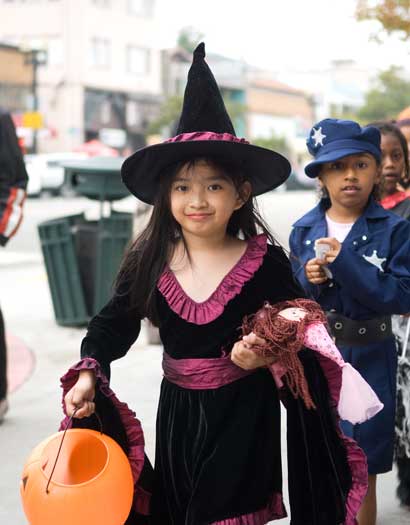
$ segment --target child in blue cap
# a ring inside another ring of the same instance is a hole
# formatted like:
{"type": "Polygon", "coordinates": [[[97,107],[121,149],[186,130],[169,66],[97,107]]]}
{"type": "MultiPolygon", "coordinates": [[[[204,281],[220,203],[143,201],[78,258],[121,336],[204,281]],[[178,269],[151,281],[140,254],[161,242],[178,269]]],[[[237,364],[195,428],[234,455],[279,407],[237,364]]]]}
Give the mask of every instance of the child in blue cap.
{"type": "Polygon", "coordinates": [[[393,456],[397,354],[391,326],[391,315],[410,313],[410,223],[379,206],[376,200],[381,174],[380,131],[373,126],[363,127],[352,121],[325,118],[313,127],[307,140],[307,146],[314,159],[304,170],[310,178],[318,178],[322,191],[322,198],[318,205],[295,223],[290,238],[293,272],[309,295],[318,302],[327,313],[330,328],[344,359],[352,364],[373,388],[384,405],[384,409],[372,419],[358,426],[342,421],[343,432],[357,441],[366,454],[368,462],[369,489],[359,514],[359,525],[374,525],[376,521],[376,475],[391,471],[393,456]]]}

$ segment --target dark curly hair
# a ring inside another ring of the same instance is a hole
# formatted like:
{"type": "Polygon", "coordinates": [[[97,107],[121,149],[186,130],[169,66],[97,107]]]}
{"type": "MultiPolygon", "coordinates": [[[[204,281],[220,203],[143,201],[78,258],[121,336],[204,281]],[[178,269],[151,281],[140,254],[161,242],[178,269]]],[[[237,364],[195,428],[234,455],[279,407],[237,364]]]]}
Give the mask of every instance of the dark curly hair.
{"type": "Polygon", "coordinates": [[[399,142],[404,156],[404,160],[405,166],[404,173],[400,181],[401,185],[406,189],[410,186],[410,173],[409,152],[408,145],[405,137],[395,122],[396,121],[378,121],[368,124],[371,126],[375,127],[379,130],[382,135],[394,135],[399,142]]]}

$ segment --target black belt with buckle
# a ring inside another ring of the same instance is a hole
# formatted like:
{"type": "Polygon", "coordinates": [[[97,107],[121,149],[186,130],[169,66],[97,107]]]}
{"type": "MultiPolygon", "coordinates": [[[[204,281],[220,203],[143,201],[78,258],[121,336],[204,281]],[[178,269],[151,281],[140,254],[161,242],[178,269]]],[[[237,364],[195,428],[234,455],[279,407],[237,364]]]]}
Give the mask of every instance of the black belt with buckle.
{"type": "Polygon", "coordinates": [[[393,337],[391,318],[389,315],[368,320],[354,320],[346,317],[338,313],[328,311],[326,313],[329,326],[332,334],[336,340],[336,344],[345,345],[365,345],[381,341],[393,337]]]}

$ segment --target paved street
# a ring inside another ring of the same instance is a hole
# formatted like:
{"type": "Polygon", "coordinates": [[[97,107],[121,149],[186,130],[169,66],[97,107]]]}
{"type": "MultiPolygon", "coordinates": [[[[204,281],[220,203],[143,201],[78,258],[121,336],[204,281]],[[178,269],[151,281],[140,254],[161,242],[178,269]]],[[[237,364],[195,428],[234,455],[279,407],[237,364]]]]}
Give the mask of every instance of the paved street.
{"type": "MultiPolygon", "coordinates": [[[[47,279],[40,251],[36,226],[43,220],[86,210],[88,216],[95,216],[98,212],[98,204],[82,198],[48,198],[27,201],[25,219],[19,234],[0,254],[0,296],[10,343],[10,360],[11,378],[10,411],[0,430],[1,467],[0,476],[0,523],[6,525],[28,525],[20,508],[19,491],[20,474],[26,456],[37,443],[55,431],[61,418],[59,378],[73,362],[78,359],[80,342],[84,334],[84,329],[64,328],[57,325],[54,320],[47,279]]],[[[141,336],[126,358],[113,365],[112,384],[120,399],[127,401],[142,421],[146,435],[148,455],[153,459],[155,412],[161,375],[160,365],[161,357],[161,347],[147,344],[146,330],[141,336]]],[[[275,192],[261,199],[260,205],[279,240],[285,244],[292,221],[315,203],[314,192],[275,192]]],[[[394,496],[395,484],[395,473],[380,476],[379,490],[380,512],[379,525],[402,525],[410,523],[410,514],[399,508],[394,496]]],[[[116,204],[117,209],[132,211],[136,202],[130,198],[116,204]]],[[[286,519],[276,523],[288,524],[290,520],[286,519]]]]}

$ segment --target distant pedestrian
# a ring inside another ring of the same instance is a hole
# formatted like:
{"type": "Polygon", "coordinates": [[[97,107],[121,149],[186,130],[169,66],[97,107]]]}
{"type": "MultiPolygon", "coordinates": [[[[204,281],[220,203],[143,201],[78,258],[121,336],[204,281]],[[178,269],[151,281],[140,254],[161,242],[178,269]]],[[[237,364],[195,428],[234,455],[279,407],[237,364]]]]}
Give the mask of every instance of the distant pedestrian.
{"type": "Polygon", "coordinates": [[[368,456],[369,489],[359,516],[359,525],[376,525],[376,476],[392,469],[394,441],[397,353],[391,325],[391,315],[410,313],[410,223],[382,208],[375,199],[381,179],[381,166],[380,131],[374,127],[360,127],[356,122],[326,118],[313,127],[307,141],[309,151],[316,158],[304,168],[309,177],[318,177],[323,197],[318,205],[295,223],[290,237],[291,259],[296,277],[311,297],[318,301],[327,314],[330,327],[345,360],[351,363],[374,389],[384,405],[384,409],[369,421],[359,425],[342,422],[344,432],[355,439],[368,456]]]}
{"type": "MultiPolygon", "coordinates": [[[[25,197],[28,178],[13,122],[9,114],[3,113],[0,117],[0,246],[4,247],[9,240],[16,232],[22,220],[22,210],[25,197]]],[[[0,311],[0,423],[2,422],[8,409],[7,392],[7,353],[4,322],[1,310],[0,311]]]]}
{"type": "Polygon", "coordinates": [[[410,178],[409,157],[408,145],[405,137],[397,125],[389,122],[376,122],[369,124],[379,129],[381,136],[381,144],[382,158],[381,165],[380,204],[385,208],[405,219],[410,219],[410,197],[405,190],[409,185],[410,178]]]}
{"type": "MultiPolygon", "coordinates": [[[[381,122],[371,124],[380,129],[381,135],[382,164],[381,205],[385,208],[408,220],[410,219],[410,196],[402,189],[407,186],[410,178],[408,145],[405,137],[397,126],[391,123],[381,122]]],[[[410,379],[408,370],[404,379],[400,364],[398,379],[403,385],[398,383],[398,387],[407,388],[398,396],[398,415],[396,419],[396,460],[398,471],[399,484],[397,488],[397,495],[401,503],[410,509],[410,436],[407,430],[406,422],[410,422],[410,379]]],[[[393,316],[393,329],[398,345],[399,356],[403,353],[403,345],[406,345],[405,357],[410,358],[410,350],[405,341],[407,327],[409,320],[408,316],[393,316]]],[[[403,367],[409,368],[406,361],[403,367]]]]}
{"type": "Polygon", "coordinates": [[[102,417],[104,428],[128,426],[134,430],[122,440],[135,468],[135,510],[126,524],[147,523],[143,515],[151,514],[150,525],[225,525],[264,524],[287,515],[282,500],[281,435],[279,394],[287,407],[289,491],[293,525],[352,525],[367,487],[364,455],[354,442],[340,434],[334,400],[341,390],[337,377],[308,347],[300,352],[300,361],[315,408],[309,408],[286,387],[277,387],[267,365],[273,363],[253,350],[267,342],[251,333],[242,339],[238,330],[249,315],[254,314],[266,304],[298,298],[303,292],[292,276],[289,260],[256,212],[252,197],[272,190],[285,181],[291,170],[287,160],[271,150],[257,147],[236,136],[214,77],[206,63],[203,43],[194,52],[177,135],[163,143],[141,149],[124,162],[122,173],[125,184],[136,197],[154,205],[150,221],[124,258],[113,299],[91,321],[81,348],[82,359],[63,379],[66,413],[75,415],[74,425],[92,425],[93,419],[83,421],[96,410],[102,417]],[[109,388],[110,362],[125,355],[139,334],[142,317],[158,324],[164,348],[162,381],[157,418],[155,470],[144,457],[142,433],[138,424],[132,428],[132,417],[109,388]]]}

